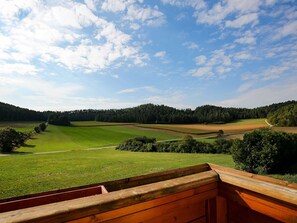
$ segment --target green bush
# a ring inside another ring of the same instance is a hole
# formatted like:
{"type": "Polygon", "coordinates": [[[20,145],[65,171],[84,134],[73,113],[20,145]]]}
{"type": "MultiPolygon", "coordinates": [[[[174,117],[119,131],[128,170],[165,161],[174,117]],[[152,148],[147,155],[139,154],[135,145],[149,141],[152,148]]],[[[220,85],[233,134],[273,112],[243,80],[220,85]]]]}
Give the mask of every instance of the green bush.
{"type": "Polygon", "coordinates": [[[43,132],[46,130],[47,126],[45,122],[44,122],[40,124],[39,125],[39,129],[43,132]]]}
{"type": "Polygon", "coordinates": [[[267,129],[265,130],[256,130],[252,132],[245,134],[243,140],[235,140],[231,149],[231,152],[235,163],[238,168],[250,172],[264,174],[296,172],[297,148],[297,134],[292,134],[281,132],[272,131],[267,129]]]}
{"type": "Polygon", "coordinates": [[[25,133],[17,132],[17,131],[11,128],[6,128],[0,131],[0,151],[3,152],[11,152],[22,145],[28,138],[27,139],[28,135],[25,133]]]}
{"type": "Polygon", "coordinates": [[[41,132],[41,130],[39,126],[35,126],[37,127],[34,127],[34,131],[38,134],[42,133],[41,132]]]}

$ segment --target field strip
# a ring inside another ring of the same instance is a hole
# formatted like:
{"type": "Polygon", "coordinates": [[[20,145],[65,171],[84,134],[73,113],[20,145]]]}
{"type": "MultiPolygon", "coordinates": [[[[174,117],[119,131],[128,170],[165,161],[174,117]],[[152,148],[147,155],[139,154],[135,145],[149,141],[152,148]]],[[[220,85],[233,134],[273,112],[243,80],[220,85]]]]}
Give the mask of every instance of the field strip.
{"type": "MultiPolygon", "coordinates": [[[[117,145],[112,145],[114,146],[108,146],[94,147],[81,149],[75,150],[66,150],[54,151],[36,152],[17,152],[9,154],[1,153],[0,152],[0,157],[9,156],[27,155],[37,155],[50,154],[63,153],[77,151],[88,151],[104,149],[112,148],[116,148],[117,145]]],[[[178,139],[160,140],[156,142],[167,142],[181,140],[180,138],[178,139]]]]}

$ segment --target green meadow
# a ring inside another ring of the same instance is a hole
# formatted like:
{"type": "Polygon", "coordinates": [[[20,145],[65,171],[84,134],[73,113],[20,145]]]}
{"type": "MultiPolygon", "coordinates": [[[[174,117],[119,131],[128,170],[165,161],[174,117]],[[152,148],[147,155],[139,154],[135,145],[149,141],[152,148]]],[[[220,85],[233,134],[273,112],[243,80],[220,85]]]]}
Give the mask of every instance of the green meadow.
{"type": "Polygon", "coordinates": [[[25,146],[22,147],[17,150],[19,152],[38,152],[51,151],[72,150],[76,150],[88,148],[118,145],[120,143],[124,140],[138,136],[143,136],[154,137],[158,140],[163,140],[176,139],[181,137],[174,134],[167,133],[150,130],[132,128],[128,126],[99,126],[79,127],[75,127],[71,126],[69,127],[57,126],[49,125],[45,132],[35,135],[33,139],[27,141],[25,146]]]}
{"type": "Polygon", "coordinates": [[[89,184],[118,179],[155,172],[199,164],[209,162],[229,167],[235,167],[230,155],[206,154],[188,154],[166,153],[148,153],[121,151],[113,149],[100,149],[87,151],[83,150],[77,151],[66,151],[62,153],[46,154],[37,154],[6,156],[0,157],[0,176],[1,180],[0,189],[0,199],[34,193],[76,186],[89,184]]]}

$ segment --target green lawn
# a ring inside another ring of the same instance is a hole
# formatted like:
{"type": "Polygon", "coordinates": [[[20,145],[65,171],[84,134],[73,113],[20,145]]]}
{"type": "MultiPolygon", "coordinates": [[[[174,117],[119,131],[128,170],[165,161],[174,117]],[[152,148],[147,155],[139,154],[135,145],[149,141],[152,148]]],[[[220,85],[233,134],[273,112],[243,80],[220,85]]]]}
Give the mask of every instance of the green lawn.
{"type": "Polygon", "coordinates": [[[75,150],[93,147],[117,145],[124,140],[138,136],[143,136],[154,137],[160,140],[175,139],[180,137],[173,134],[155,131],[147,130],[136,129],[125,126],[112,126],[70,127],[66,127],[49,125],[46,132],[39,134],[35,135],[33,139],[27,141],[25,146],[21,147],[16,151],[23,152],[31,152],[52,151],[71,150],[75,150]]]}
{"type": "Polygon", "coordinates": [[[0,199],[28,194],[88,184],[97,183],[105,181],[118,179],[155,172],[209,162],[229,167],[235,167],[230,155],[202,154],[188,154],[166,153],[148,153],[121,151],[113,149],[99,149],[101,150],[83,151],[72,151],[61,153],[52,154],[26,155],[19,155],[0,157],[0,178],[2,183],[0,185],[0,199]]]}

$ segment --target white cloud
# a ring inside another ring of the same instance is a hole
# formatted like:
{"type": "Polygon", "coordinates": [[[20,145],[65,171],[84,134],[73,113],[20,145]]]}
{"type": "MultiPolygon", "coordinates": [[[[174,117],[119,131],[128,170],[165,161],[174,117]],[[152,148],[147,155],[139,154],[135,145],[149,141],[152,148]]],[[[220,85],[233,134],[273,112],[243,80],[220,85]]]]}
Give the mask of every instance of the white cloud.
{"type": "Polygon", "coordinates": [[[156,52],[154,55],[154,57],[163,59],[164,57],[165,59],[166,53],[165,51],[158,51],[160,52],[156,52]]]}
{"type": "Polygon", "coordinates": [[[288,71],[290,68],[286,66],[273,66],[269,68],[264,71],[261,75],[263,80],[268,80],[275,79],[279,78],[284,75],[284,72],[288,71]]]}
{"type": "Polygon", "coordinates": [[[276,2],[276,0],[266,0],[265,5],[270,6],[274,5],[276,2]]]}
{"type": "Polygon", "coordinates": [[[247,35],[245,36],[244,36],[235,40],[236,43],[243,44],[255,44],[256,42],[256,38],[252,35],[247,35]]]}
{"type": "Polygon", "coordinates": [[[95,11],[96,11],[96,5],[94,1],[95,0],[84,0],[85,3],[90,10],[95,11]]]}
{"type": "Polygon", "coordinates": [[[249,53],[247,52],[239,52],[234,55],[234,59],[239,60],[244,60],[257,59],[249,53]]]}
{"type": "Polygon", "coordinates": [[[31,75],[35,75],[40,71],[34,65],[21,63],[0,63],[0,74],[14,74],[31,75]]]}
{"type": "Polygon", "coordinates": [[[242,84],[238,89],[237,91],[241,93],[242,92],[249,90],[253,85],[254,87],[254,82],[249,82],[242,84]]]}
{"type": "Polygon", "coordinates": [[[224,74],[231,71],[233,69],[229,67],[219,66],[218,66],[216,70],[219,74],[224,74]]]}
{"type": "Polygon", "coordinates": [[[183,42],[185,43],[181,44],[189,49],[197,49],[200,47],[194,42],[183,42]]]}
{"type": "Polygon", "coordinates": [[[149,26],[160,26],[165,23],[166,19],[164,14],[159,10],[157,6],[156,5],[153,9],[149,6],[145,7],[141,7],[137,5],[131,5],[127,7],[127,15],[123,18],[130,21],[138,20],[145,24],[149,26]]]}
{"type": "MultiPolygon", "coordinates": [[[[118,29],[115,24],[96,16],[90,9],[94,6],[92,0],[85,0],[88,7],[84,4],[67,1],[68,2],[54,2],[50,6],[41,4],[34,1],[28,1],[28,4],[20,4],[19,1],[7,3],[3,5],[9,10],[8,14],[3,14],[2,9],[0,17],[5,17],[2,32],[0,35],[0,61],[2,65],[7,60],[13,60],[15,64],[23,63],[27,63],[27,68],[23,71],[28,73],[28,68],[33,60],[39,60],[44,63],[53,62],[71,70],[78,69],[84,69],[85,72],[90,72],[105,69],[112,64],[120,60],[130,60],[136,65],[144,65],[147,58],[145,54],[139,52],[139,48],[132,46],[131,42],[132,37],[118,29]],[[95,26],[98,32],[86,38],[83,30],[91,26],[95,26]],[[26,9],[26,13],[22,19],[18,19],[18,12],[26,9]]],[[[31,73],[36,73],[37,71],[31,69],[31,73]]],[[[23,72],[20,68],[19,72],[23,72]]]]}
{"type": "Polygon", "coordinates": [[[124,11],[127,7],[127,6],[131,4],[129,1],[125,0],[105,0],[102,4],[101,8],[106,11],[116,12],[120,12],[124,11]]]}
{"type": "Polygon", "coordinates": [[[192,71],[192,76],[200,77],[207,76],[211,76],[213,75],[212,68],[213,67],[208,66],[206,67],[202,67],[192,71]]]}
{"type": "Polygon", "coordinates": [[[282,27],[276,30],[276,34],[274,35],[274,39],[279,39],[289,36],[296,36],[297,34],[297,21],[291,21],[289,22],[282,27]]]}
{"type": "Polygon", "coordinates": [[[196,56],[195,60],[198,65],[202,65],[206,63],[207,57],[203,55],[201,55],[197,57],[196,56]]]}
{"type": "Polygon", "coordinates": [[[206,5],[204,1],[202,0],[199,1],[195,0],[160,0],[165,4],[166,4],[182,7],[194,7],[192,8],[199,10],[197,9],[201,9],[205,7],[206,5]]]}
{"type": "MultiPolygon", "coordinates": [[[[228,0],[224,1],[221,1],[213,5],[213,7],[209,9],[204,10],[196,11],[195,16],[197,18],[197,22],[199,23],[214,24],[221,24],[225,19],[225,18],[231,14],[235,14],[235,13],[240,16],[246,14],[254,12],[254,13],[258,12],[260,7],[262,3],[261,0],[228,0]]],[[[240,21],[241,23],[244,21],[240,21]]]]}
{"type": "Polygon", "coordinates": [[[225,22],[226,26],[226,27],[237,28],[241,28],[246,25],[250,23],[252,23],[254,25],[258,23],[258,14],[256,13],[250,13],[241,16],[232,21],[229,20],[225,22]]]}

